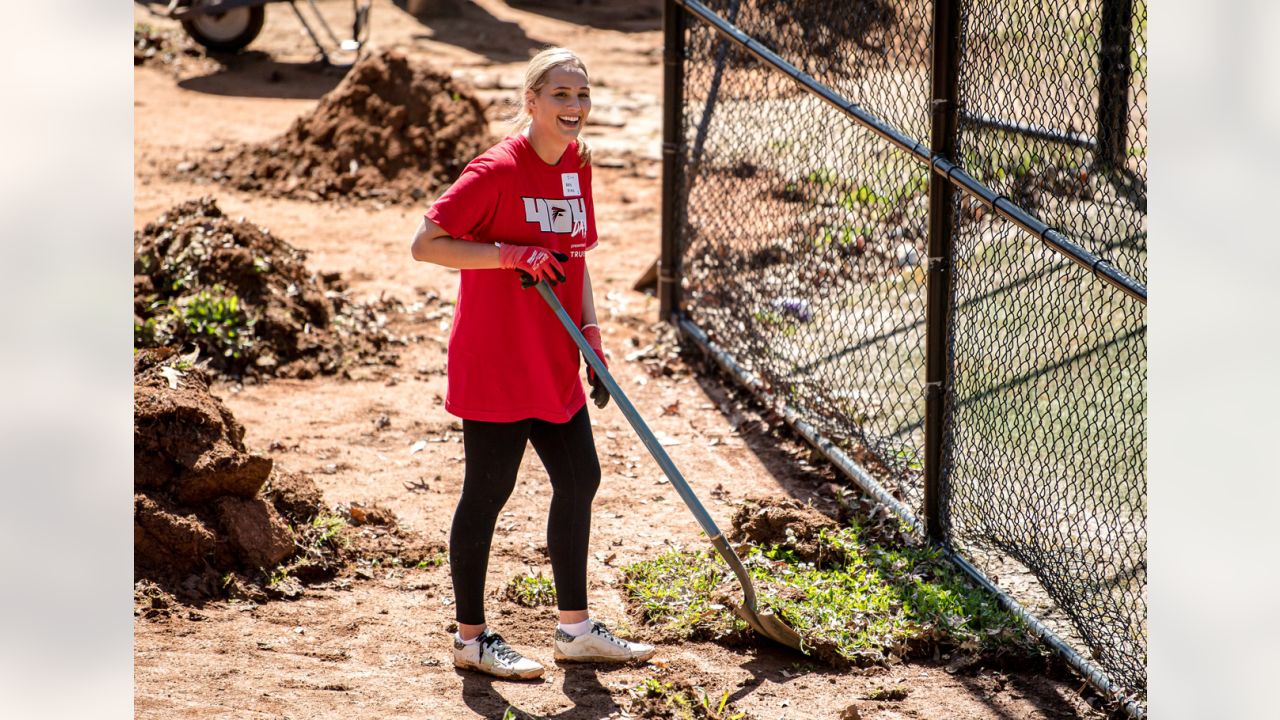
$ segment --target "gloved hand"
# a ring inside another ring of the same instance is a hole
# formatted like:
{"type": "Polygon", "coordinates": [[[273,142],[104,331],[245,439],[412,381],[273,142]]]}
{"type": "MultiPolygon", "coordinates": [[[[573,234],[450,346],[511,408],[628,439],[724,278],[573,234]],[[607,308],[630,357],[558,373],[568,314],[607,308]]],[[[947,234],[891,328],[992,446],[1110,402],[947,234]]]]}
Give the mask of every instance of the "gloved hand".
{"type": "Polygon", "coordinates": [[[567,279],[560,263],[568,260],[569,256],[538,246],[525,246],[510,244],[496,243],[500,254],[500,266],[504,269],[514,269],[521,273],[521,283],[524,288],[531,287],[541,280],[545,280],[552,286],[567,279]]]}
{"type": "MultiPolygon", "coordinates": [[[[588,381],[592,388],[590,396],[598,409],[606,406],[610,398],[609,394],[604,384],[592,367],[588,363],[587,368],[588,381]]],[[[608,365],[602,345],[600,329],[597,324],[589,324],[581,328],[584,338],[607,370],[608,365]]]]}

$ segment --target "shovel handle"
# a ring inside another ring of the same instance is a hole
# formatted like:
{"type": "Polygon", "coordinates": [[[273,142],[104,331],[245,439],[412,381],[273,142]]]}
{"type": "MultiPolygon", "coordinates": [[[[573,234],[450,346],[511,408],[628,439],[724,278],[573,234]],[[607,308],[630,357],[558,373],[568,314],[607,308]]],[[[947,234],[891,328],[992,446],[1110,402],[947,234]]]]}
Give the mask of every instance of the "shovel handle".
{"type": "Polygon", "coordinates": [[[722,534],[659,442],[607,369],[588,344],[551,289],[545,281],[539,281],[535,287],[553,311],[580,350],[584,358],[604,384],[610,395],[693,514],[705,533],[712,539],[722,534]]]}
{"type": "Polygon", "coordinates": [[[535,287],[577,345],[586,361],[604,384],[608,392],[687,506],[716,549],[736,575],[744,590],[744,606],[755,627],[757,603],[754,586],[747,571],[695,494],[638,412],[623,392],[567,313],[546,281],[539,281],[535,287]]]}

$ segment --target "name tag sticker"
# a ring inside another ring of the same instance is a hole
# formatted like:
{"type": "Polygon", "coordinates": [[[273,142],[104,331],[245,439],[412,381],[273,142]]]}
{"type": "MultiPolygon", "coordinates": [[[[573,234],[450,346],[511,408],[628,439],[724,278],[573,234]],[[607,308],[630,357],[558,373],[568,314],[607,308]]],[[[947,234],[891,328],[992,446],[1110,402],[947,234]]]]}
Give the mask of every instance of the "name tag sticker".
{"type": "Polygon", "coordinates": [[[562,173],[561,177],[563,193],[564,197],[575,197],[581,195],[578,173],[562,173]]]}

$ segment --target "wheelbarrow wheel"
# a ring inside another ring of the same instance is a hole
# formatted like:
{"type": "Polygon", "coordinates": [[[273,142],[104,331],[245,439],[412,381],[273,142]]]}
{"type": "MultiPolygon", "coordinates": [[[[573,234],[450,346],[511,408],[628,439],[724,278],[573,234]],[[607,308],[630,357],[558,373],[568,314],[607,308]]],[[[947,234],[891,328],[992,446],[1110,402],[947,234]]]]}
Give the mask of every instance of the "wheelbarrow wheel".
{"type": "MultiPolygon", "coordinates": [[[[265,7],[262,5],[233,8],[224,13],[199,15],[187,20],[182,21],[183,28],[195,41],[212,51],[219,52],[236,52],[250,44],[261,33],[265,20],[265,7]]],[[[196,7],[206,0],[195,0],[196,7]]]]}

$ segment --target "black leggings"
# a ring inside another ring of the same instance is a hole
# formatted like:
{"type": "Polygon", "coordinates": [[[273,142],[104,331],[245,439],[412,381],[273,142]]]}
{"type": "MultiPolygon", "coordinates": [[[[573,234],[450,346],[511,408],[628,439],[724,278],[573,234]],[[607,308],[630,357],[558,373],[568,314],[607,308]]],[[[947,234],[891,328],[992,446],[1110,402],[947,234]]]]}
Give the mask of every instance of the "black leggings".
{"type": "Polygon", "coordinates": [[[491,542],[497,519],[512,492],[527,442],[531,442],[549,475],[553,490],[548,521],[547,538],[559,610],[585,610],[587,606],[586,574],[591,508],[601,475],[586,405],[567,422],[562,425],[534,419],[503,423],[463,420],[463,435],[466,463],[463,489],[452,523],[449,547],[449,556],[456,603],[456,621],[465,624],[484,624],[483,597],[491,542]]]}

